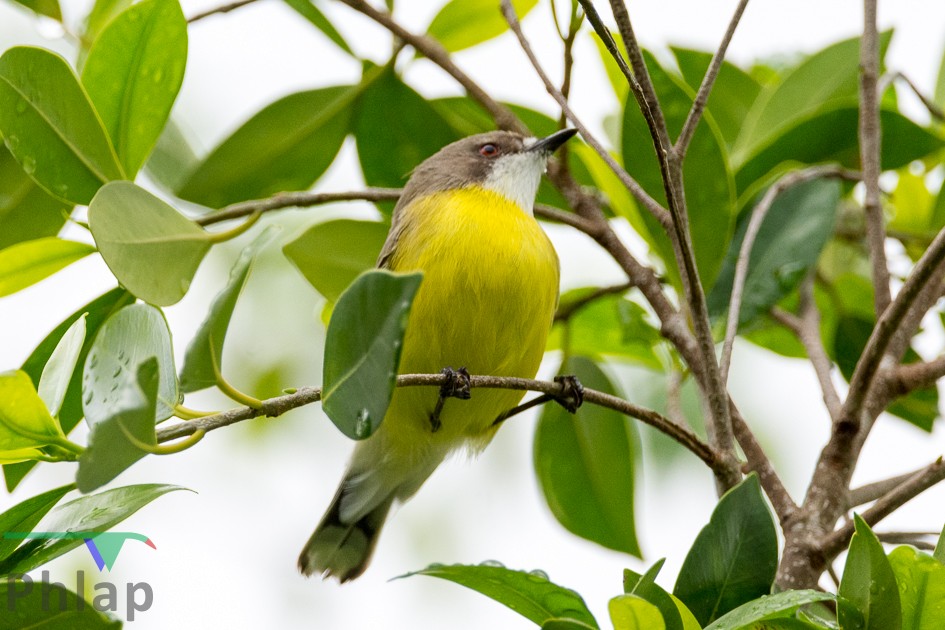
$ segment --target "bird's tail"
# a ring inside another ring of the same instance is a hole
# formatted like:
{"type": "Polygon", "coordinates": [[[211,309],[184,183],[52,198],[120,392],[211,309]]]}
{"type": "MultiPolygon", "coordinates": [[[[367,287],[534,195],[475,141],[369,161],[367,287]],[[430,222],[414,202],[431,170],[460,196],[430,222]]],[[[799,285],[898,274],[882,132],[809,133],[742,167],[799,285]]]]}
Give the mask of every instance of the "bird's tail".
{"type": "Polygon", "coordinates": [[[375,548],[379,534],[394,500],[393,493],[384,498],[362,516],[347,521],[342,518],[341,504],[345,493],[351,491],[351,480],[346,477],[321,521],[301,552],[298,562],[299,570],[307,577],[319,572],[324,577],[337,577],[341,583],[357,578],[365,571],[375,548]]]}

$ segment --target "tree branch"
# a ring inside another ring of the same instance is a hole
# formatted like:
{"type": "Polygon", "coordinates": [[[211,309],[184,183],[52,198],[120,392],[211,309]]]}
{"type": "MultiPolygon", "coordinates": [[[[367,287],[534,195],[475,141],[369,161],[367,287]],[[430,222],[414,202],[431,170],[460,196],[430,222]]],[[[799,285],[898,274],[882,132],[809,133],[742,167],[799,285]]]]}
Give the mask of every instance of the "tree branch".
{"type": "Polygon", "coordinates": [[[584,307],[593,302],[601,298],[611,295],[623,293],[629,290],[633,286],[630,282],[617,285],[607,286],[598,288],[591,293],[581,298],[565,304],[560,304],[554,316],[554,321],[556,322],[569,320],[576,313],[584,307]]]}
{"type": "Polygon", "coordinates": [[[861,163],[865,188],[864,208],[866,217],[867,241],[872,269],[876,317],[885,311],[891,300],[889,272],[885,252],[885,229],[879,189],[881,131],[880,127],[879,98],[877,86],[879,71],[879,52],[877,22],[877,0],[864,0],[864,28],[861,40],[860,63],[860,80],[859,137],[861,163]]]}
{"type": "Polygon", "coordinates": [[[849,494],[848,508],[851,509],[858,506],[875,501],[892,491],[906,481],[907,481],[921,471],[914,471],[887,479],[874,482],[865,485],[851,490],[849,494]]]}
{"type": "MultiPolygon", "coordinates": [[[[199,430],[207,432],[257,417],[277,417],[289,411],[321,400],[321,388],[303,387],[292,393],[261,401],[261,408],[242,407],[176,424],[157,431],[157,442],[161,443],[191,435],[199,430]]],[[[591,389],[584,389],[584,404],[592,404],[611,409],[638,420],[653,427],[677,441],[700,459],[714,471],[724,469],[725,463],[714,450],[685,427],[680,426],[656,412],[636,405],[615,396],[591,389]]],[[[532,391],[560,396],[564,391],[564,386],[557,382],[511,377],[487,376],[470,376],[470,387],[532,391]]],[[[397,376],[397,387],[433,386],[440,387],[446,382],[446,376],[442,374],[408,374],[397,376]]]]}
{"type": "Polygon", "coordinates": [[[193,23],[213,15],[227,13],[253,3],[258,0],[240,0],[223,5],[197,14],[187,19],[187,23],[193,23]]]}
{"type": "Polygon", "coordinates": [[[269,198],[241,202],[233,204],[199,218],[194,221],[203,226],[211,225],[216,223],[280,209],[309,207],[341,201],[349,201],[360,200],[373,202],[386,201],[396,201],[402,192],[400,189],[378,188],[368,188],[361,191],[329,192],[281,192],[269,198]]]}
{"type": "Polygon", "coordinates": [[[747,5],[749,0],[741,0],[734,13],[717,51],[713,57],[697,93],[689,113],[674,147],[676,153],[680,159],[684,158],[708,100],[712,88],[721,68],[729,44],[747,5]]]}
{"type": "Polygon", "coordinates": [[[418,52],[440,67],[456,80],[467,92],[475,100],[486,109],[501,129],[527,133],[527,128],[508,107],[496,101],[453,62],[447,50],[433,38],[409,32],[393,19],[389,13],[376,9],[365,0],[340,0],[344,4],[368,17],[414,48],[418,52]]]}
{"type": "MultiPolygon", "coordinates": [[[[864,521],[872,527],[897,509],[929,488],[945,479],[945,465],[941,457],[934,462],[914,475],[878,500],[875,504],[861,514],[864,521]]],[[[831,558],[841,552],[847,545],[854,532],[854,525],[852,520],[825,538],[821,545],[821,551],[827,558],[831,558]]]]}
{"type": "Polygon", "coordinates": [[[881,96],[886,87],[898,80],[905,82],[906,84],[926,108],[930,115],[934,118],[940,121],[945,121],[945,110],[936,105],[933,100],[926,96],[910,78],[901,72],[897,71],[883,76],[880,81],[880,85],[878,91],[881,96]]]}

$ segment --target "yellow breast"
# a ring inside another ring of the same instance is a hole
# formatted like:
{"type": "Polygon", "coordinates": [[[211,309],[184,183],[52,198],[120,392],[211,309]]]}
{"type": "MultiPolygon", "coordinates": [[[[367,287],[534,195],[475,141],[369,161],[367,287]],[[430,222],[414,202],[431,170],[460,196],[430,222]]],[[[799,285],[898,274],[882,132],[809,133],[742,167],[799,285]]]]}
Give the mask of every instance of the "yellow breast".
{"type": "MultiPolygon", "coordinates": [[[[533,217],[500,195],[477,187],[437,193],[417,200],[400,212],[405,227],[389,264],[393,271],[423,271],[424,279],[412,307],[400,365],[400,373],[437,373],[444,367],[465,367],[473,374],[533,377],[539,367],[557,303],[559,276],[558,258],[549,240],[533,217]]],[[[485,444],[494,432],[490,428],[495,417],[521,400],[523,392],[475,389],[471,401],[448,400],[441,415],[441,440],[480,438],[485,444]]],[[[384,422],[402,424],[404,438],[415,431],[430,432],[428,419],[437,401],[437,391],[429,388],[398,389],[384,422]]]]}

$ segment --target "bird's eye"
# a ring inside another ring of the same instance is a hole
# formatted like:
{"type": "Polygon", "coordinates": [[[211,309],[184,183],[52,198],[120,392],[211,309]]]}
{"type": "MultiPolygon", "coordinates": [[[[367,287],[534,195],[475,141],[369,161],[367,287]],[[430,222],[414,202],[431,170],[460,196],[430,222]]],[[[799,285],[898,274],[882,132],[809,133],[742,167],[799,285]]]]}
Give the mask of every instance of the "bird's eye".
{"type": "Polygon", "coordinates": [[[497,146],[488,142],[480,147],[479,152],[482,156],[487,157],[492,157],[496,156],[500,152],[497,146]]]}

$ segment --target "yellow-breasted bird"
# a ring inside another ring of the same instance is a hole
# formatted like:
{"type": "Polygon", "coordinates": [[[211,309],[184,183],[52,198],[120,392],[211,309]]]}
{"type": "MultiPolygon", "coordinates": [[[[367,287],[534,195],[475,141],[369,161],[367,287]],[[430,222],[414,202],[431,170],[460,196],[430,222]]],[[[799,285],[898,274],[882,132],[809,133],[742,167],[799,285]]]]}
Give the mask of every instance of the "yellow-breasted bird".
{"type": "Polygon", "coordinates": [[[533,377],[539,368],[557,304],[559,287],[559,261],[553,246],[532,213],[540,178],[552,153],[576,132],[569,128],[540,140],[501,130],[468,137],[445,147],[415,168],[395,209],[390,230],[377,266],[399,272],[423,271],[423,278],[409,316],[399,368],[401,373],[436,373],[449,366],[463,366],[469,372],[446,370],[459,384],[457,390],[436,392],[420,387],[396,389],[382,424],[371,437],[358,443],[334,499],[299,557],[299,568],[306,576],[318,572],[344,582],[358,577],[367,567],[381,528],[394,501],[403,502],[412,496],[450,452],[464,446],[475,452],[484,448],[497,431],[496,418],[520,402],[523,391],[479,388],[469,400],[446,400],[444,396],[470,397],[462,391],[462,376],[470,374],[533,377]]]}

